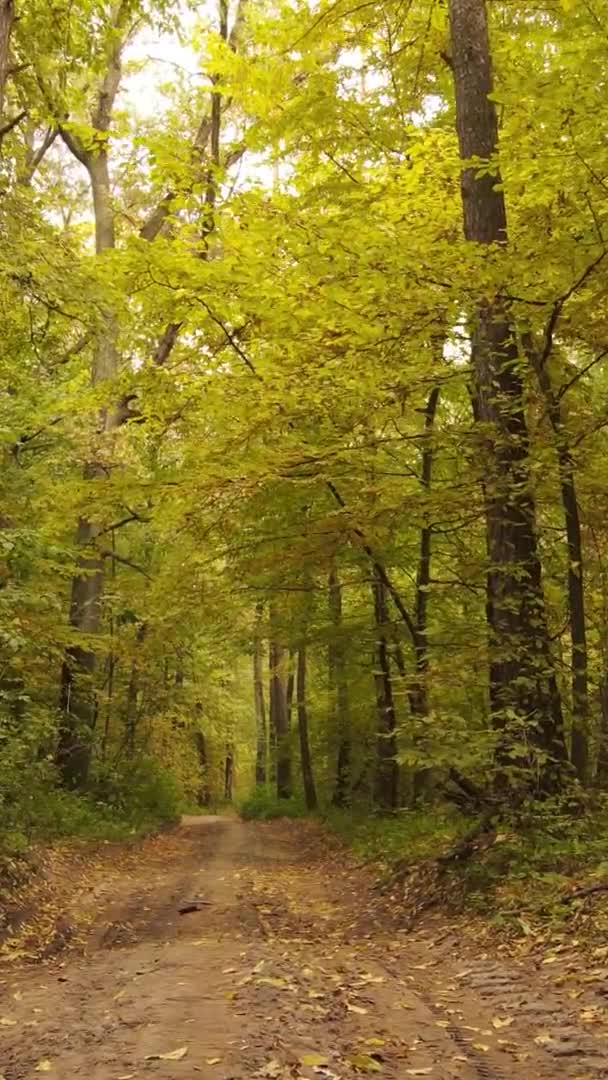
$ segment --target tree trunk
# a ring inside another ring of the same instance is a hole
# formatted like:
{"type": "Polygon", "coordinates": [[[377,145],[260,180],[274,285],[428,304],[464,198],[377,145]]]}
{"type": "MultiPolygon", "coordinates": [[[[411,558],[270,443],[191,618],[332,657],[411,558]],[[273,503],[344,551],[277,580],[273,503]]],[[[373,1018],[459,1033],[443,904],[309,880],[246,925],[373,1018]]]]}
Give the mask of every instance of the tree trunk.
{"type": "MultiPolygon", "coordinates": [[[[90,645],[74,645],[67,648],[61,674],[60,707],[62,718],[55,760],[68,787],[82,787],[87,781],[90,764],[97,707],[95,689],[96,652],[90,645]]],[[[83,552],[78,561],[78,572],[72,580],[69,624],[80,637],[93,636],[99,633],[102,616],[101,607],[104,585],[103,558],[93,550],[99,527],[85,519],[81,519],[77,531],[77,545],[83,552]]],[[[95,222],[96,254],[101,257],[116,246],[107,151],[101,150],[81,155],[88,172],[92,191],[95,222]]],[[[115,377],[119,369],[116,322],[112,312],[107,310],[102,315],[103,325],[98,334],[91,375],[92,386],[96,386],[115,377]]],[[[103,409],[99,419],[101,433],[108,435],[123,422],[119,410],[103,409]]],[[[100,460],[88,464],[83,472],[86,482],[106,478],[106,469],[100,460]]]]}
{"type": "Polygon", "coordinates": [[[399,770],[396,758],[397,753],[396,736],[396,718],[390,671],[389,652],[387,637],[388,629],[388,610],[385,584],[379,573],[375,570],[372,586],[373,594],[376,644],[373,658],[377,708],[377,759],[375,789],[375,797],[377,804],[386,810],[396,810],[399,804],[399,770]]]}
{"type": "Polygon", "coordinates": [[[230,746],[227,750],[225,762],[224,781],[224,799],[229,802],[232,802],[233,792],[234,766],[234,757],[233,750],[230,746]]]}
{"type": "MultiPolygon", "coordinates": [[[[541,788],[554,788],[558,780],[558,765],[566,757],[560,709],[550,652],[536,534],[534,501],[532,496],[521,364],[507,306],[500,296],[480,300],[474,317],[471,350],[476,410],[485,445],[487,538],[488,542],[487,611],[489,624],[490,700],[494,723],[503,732],[501,754],[504,766],[512,762],[512,748],[525,743],[541,752],[540,756],[528,751],[525,761],[531,772],[538,768],[541,788]]],[[[489,97],[493,89],[485,0],[449,0],[458,140],[462,160],[492,161],[498,148],[497,110],[489,97]]],[[[463,168],[461,183],[465,238],[479,244],[505,244],[507,237],[505,203],[497,167],[478,176],[476,165],[463,168]]]]}
{"type": "Polygon", "coordinates": [[[195,741],[200,769],[201,779],[197,799],[198,805],[207,806],[210,802],[210,795],[208,771],[209,767],[205,735],[199,730],[195,732],[195,741]]]}
{"type": "Polygon", "coordinates": [[[138,627],[135,639],[135,654],[132,662],[125,707],[124,721],[125,733],[125,749],[128,757],[133,757],[135,749],[135,741],[137,728],[138,710],[138,701],[140,686],[141,660],[139,653],[147,635],[147,624],[142,622],[138,627]]]}
{"type": "Polygon", "coordinates": [[[589,771],[589,718],[590,714],[584,580],[584,564],[579,507],[577,495],[574,463],[568,442],[568,436],[564,426],[560,399],[554,391],[546,364],[547,359],[526,343],[528,352],[537,376],[539,385],[545,399],[548,415],[554,434],[559,469],[561,498],[564,514],[568,553],[568,572],[567,576],[569,619],[571,643],[572,730],[571,743],[571,760],[579,780],[583,783],[587,783],[589,771]]]}
{"type": "Polygon", "coordinates": [[[267,778],[267,733],[262,664],[262,643],[256,630],[254,641],[253,662],[253,675],[256,728],[256,786],[265,785],[267,778]]]}
{"type": "Polygon", "coordinates": [[[350,713],[343,624],[342,599],[342,588],[335,564],[331,566],[328,581],[328,594],[330,615],[332,627],[332,637],[328,650],[328,660],[330,691],[333,697],[333,708],[338,736],[338,748],[335,785],[332,802],[336,807],[345,807],[350,801],[350,788],[351,784],[350,767],[351,762],[350,713]]]}
{"type": "Polygon", "coordinates": [[[276,741],[276,777],[277,797],[282,798],[289,798],[291,794],[291,766],[289,720],[287,705],[285,679],[283,669],[285,658],[285,649],[273,639],[269,647],[270,687],[270,727],[276,741]]]}
{"type": "MultiPolygon", "coordinates": [[[[431,573],[432,523],[426,520],[421,530],[420,536],[416,588],[416,606],[415,610],[416,634],[414,643],[416,676],[415,697],[415,711],[418,716],[428,715],[428,696],[427,687],[428,665],[428,641],[427,632],[428,610],[428,591],[431,573]]],[[[432,436],[440,391],[437,386],[431,391],[425,409],[424,439],[421,466],[421,482],[425,495],[430,491],[432,478],[433,454],[432,436]]]]}
{"type": "Polygon", "coordinates": [[[291,728],[295,687],[295,667],[296,653],[294,649],[290,647],[288,658],[288,665],[286,681],[286,705],[288,726],[291,728]]]}
{"type": "Polygon", "coordinates": [[[307,809],[311,811],[316,809],[318,804],[312,766],[312,762],[309,742],[308,721],[308,714],[306,700],[306,685],[307,667],[306,646],[303,642],[298,650],[297,659],[297,684],[296,695],[301,767],[303,784],[307,809]]]}
{"type": "MultiPolygon", "coordinates": [[[[428,694],[428,672],[429,666],[428,643],[428,591],[430,583],[433,527],[425,509],[425,520],[420,532],[418,564],[416,582],[415,616],[416,632],[414,643],[415,682],[409,695],[410,707],[414,718],[425,719],[429,713],[428,694]]],[[[432,441],[435,419],[441,388],[436,387],[431,390],[425,407],[424,424],[424,439],[422,453],[420,480],[425,496],[431,491],[434,449],[432,441]]],[[[430,791],[433,773],[432,767],[424,767],[415,769],[412,778],[412,803],[430,791]]]]}
{"type": "Polygon", "coordinates": [[[4,126],[4,120],[6,87],[10,66],[10,40],[15,17],[14,0],[0,0],[0,127],[4,126]]]}

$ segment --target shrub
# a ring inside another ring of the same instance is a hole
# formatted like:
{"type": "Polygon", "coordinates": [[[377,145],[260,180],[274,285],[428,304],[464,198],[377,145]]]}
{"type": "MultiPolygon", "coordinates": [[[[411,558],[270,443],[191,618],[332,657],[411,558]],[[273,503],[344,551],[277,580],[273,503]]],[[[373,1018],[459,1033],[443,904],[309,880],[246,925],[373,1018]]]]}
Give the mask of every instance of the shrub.
{"type": "Polygon", "coordinates": [[[302,818],[308,815],[302,796],[293,796],[288,799],[278,799],[275,793],[263,788],[258,788],[238,806],[240,816],[245,820],[269,820],[281,818],[302,818]]]}

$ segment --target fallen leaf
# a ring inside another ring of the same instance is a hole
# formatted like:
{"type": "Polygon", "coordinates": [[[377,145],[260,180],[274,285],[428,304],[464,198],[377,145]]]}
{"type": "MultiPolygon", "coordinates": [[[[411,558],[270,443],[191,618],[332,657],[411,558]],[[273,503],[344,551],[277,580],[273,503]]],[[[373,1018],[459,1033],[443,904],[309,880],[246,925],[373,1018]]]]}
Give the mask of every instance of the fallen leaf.
{"type": "Polygon", "coordinates": [[[269,1078],[269,1080],[274,1080],[280,1076],[283,1068],[280,1062],[276,1059],[272,1059],[261,1069],[258,1075],[262,1077],[269,1078]]]}
{"type": "Polygon", "coordinates": [[[39,1062],[34,1071],[39,1072],[48,1072],[52,1071],[52,1067],[51,1063],[48,1059],[44,1059],[39,1062]]]}
{"type": "Polygon", "coordinates": [[[354,1005],[347,1001],[347,1011],[360,1015],[366,1015],[368,1011],[367,1009],[360,1006],[354,1005]]]}
{"type": "Polygon", "coordinates": [[[473,1043],[472,1045],[475,1050],[479,1051],[484,1053],[489,1051],[489,1046],[481,1043],[473,1043]]]}
{"type": "Polygon", "coordinates": [[[385,1040],[381,1038],[375,1037],[365,1038],[364,1042],[368,1046],[377,1047],[381,1047],[385,1045],[385,1040]]]}
{"type": "Polygon", "coordinates": [[[363,1053],[358,1053],[348,1057],[347,1060],[356,1070],[366,1072],[377,1072],[381,1071],[382,1066],[370,1055],[363,1053]]]}
{"type": "Polygon", "coordinates": [[[131,1074],[123,1074],[116,1079],[118,1080],[134,1080],[135,1074],[133,1073],[129,1073],[131,1074]]]}
{"type": "Polygon", "coordinates": [[[222,1058],[218,1057],[214,1058],[206,1059],[206,1064],[210,1066],[216,1065],[220,1063],[222,1058]]]}
{"type": "Polygon", "coordinates": [[[188,1052],[188,1049],[187,1045],[170,1052],[146,1055],[145,1060],[182,1060],[188,1052]]]}
{"type": "Polygon", "coordinates": [[[5,1026],[14,1026],[17,1024],[17,1020],[12,1018],[4,1016],[0,1018],[0,1025],[5,1026]]]}
{"type": "Polygon", "coordinates": [[[299,1060],[300,1064],[306,1067],[323,1067],[328,1065],[328,1059],[326,1055],[315,1053],[309,1053],[300,1057],[299,1060]]]}
{"type": "MultiPolygon", "coordinates": [[[[23,999],[23,995],[21,991],[16,991],[13,995],[14,1000],[18,1001],[22,1001],[23,999]]],[[[0,1080],[2,1080],[1,1076],[0,1080]]]]}
{"type": "Polygon", "coordinates": [[[412,1076],[426,1076],[431,1074],[433,1070],[433,1066],[428,1066],[430,1067],[425,1067],[409,1069],[405,1070],[407,1075],[412,1076]]]}
{"type": "Polygon", "coordinates": [[[492,1018],[492,1026],[498,1030],[509,1026],[513,1023],[514,1017],[507,1017],[502,1018],[498,1016],[492,1018]]]}

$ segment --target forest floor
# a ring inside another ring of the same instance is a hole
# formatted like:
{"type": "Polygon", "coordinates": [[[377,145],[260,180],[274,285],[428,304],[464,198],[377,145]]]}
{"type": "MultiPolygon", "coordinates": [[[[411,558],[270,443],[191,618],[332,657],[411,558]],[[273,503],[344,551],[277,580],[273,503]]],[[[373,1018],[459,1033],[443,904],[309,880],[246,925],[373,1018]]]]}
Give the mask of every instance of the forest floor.
{"type": "Polygon", "coordinates": [[[0,1073],[5,1080],[25,1080],[45,1073],[60,1080],[137,1080],[147,1077],[163,1080],[344,1080],[377,1072],[379,1079],[484,1080],[608,1076],[608,971],[599,964],[571,965],[567,948],[542,957],[509,955],[489,943],[482,945],[466,922],[433,915],[407,930],[407,914],[375,891],[373,873],[356,867],[315,824],[300,822],[244,823],[235,818],[186,818],[180,827],[128,849],[109,847],[84,877],[66,866],[53,890],[55,934],[36,949],[34,917],[23,925],[0,961],[0,1073]]]}

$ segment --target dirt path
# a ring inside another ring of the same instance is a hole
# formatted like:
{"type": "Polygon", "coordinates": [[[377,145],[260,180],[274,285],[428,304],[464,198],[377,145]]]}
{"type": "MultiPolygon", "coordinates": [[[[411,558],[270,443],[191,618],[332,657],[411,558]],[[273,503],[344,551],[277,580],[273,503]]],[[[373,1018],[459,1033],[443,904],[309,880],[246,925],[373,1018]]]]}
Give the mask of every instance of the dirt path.
{"type": "Polygon", "coordinates": [[[6,966],[0,972],[0,1072],[5,1080],[33,1079],[44,1073],[57,1080],[138,1080],[147,1076],[167,1080],[286,1080],[292,1078],[339,1080],[375,1073],[386,1080],[428,1076],[433,1080],[501,1080],[608,1077],[608,1036],[601,977],[574,994],[566,979],[548,982],[544,974],[467,951],[456,938],[431,926],[414,934],[401,931],[379,912],[365,876],[339,860],[328,860],[319,831],[301,824],[243,824],[235,819],[187,819],[164,860],[160,846],[155,860],[113,883],[110,896],[101,887],[93,892],[100,911],[84,957],[68,953],[44,965],[6,966]],[[177,908],[195,900],[200,909],[180,916],[177,908]]]}

